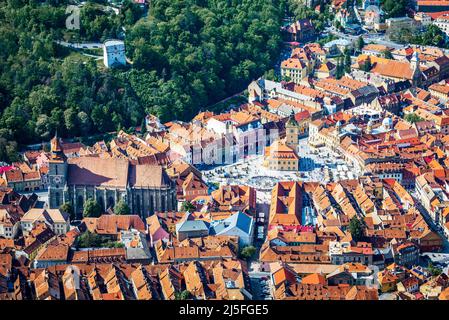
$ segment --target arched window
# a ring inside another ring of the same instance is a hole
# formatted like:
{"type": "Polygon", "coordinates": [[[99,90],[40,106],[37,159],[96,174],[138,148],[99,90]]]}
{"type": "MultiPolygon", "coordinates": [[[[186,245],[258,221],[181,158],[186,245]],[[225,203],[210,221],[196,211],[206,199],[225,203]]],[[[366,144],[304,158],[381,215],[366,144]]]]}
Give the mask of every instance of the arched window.
{"type": "Polygon", "coordinates": [[[102,210],[103,212],[104,210],[104,199],[101,195],[98,199],[98,202],[102,210]]]}
{"type": "Polygon", "coordinates": [[[163,195],[161,195],[161,210],[162,212],[166,211],[166,197],[163,195]]]}
{"type": "Polygon", "coordinates": [[[61,205],[60,200],[60,196],[59,192],[56,192],[55,196],[56,200],[55,198],[55,203],[56,207],[59,207],[61,205]]]}
{"type": "Polygon", "coordinates": [[[108,199],[107,208],[113,208],[115,204],[114,201],[114,199],[111,195],[108,199]]]}
{"type": "Polygon", "coordinates": [[[154,212],[154,206],[153,199],[153,195],[150,195],[149,200],[149,208],[150,214],[153,214],[154,212]]]}
{"type": "Polygon", "coordinates": [[[77,207],[79,211],[82,211],[83,209],[84,203],[83,196],[79,195],[77,198],[77,207]]]}
{"type": "Polygon", "coordinates": [[[136,212],[139,213],[141,212],[141,208],[140,195],[136,195],[136,212]]]}

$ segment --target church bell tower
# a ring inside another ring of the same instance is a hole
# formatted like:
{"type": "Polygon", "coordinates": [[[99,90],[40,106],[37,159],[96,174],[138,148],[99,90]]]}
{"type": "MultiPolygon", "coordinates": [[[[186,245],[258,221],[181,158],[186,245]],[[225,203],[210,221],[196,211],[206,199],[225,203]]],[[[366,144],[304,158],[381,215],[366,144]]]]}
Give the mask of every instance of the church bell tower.
{"type": "Polygon", "coordinates": [[[54,138],[50,142],[51,147],[49,163],[48,181],[49,185],[48,190],[48,200],[50,209],[58,208],[69,199],[65,199],[64,191],[66,186],[67,172],[68,165],[67,164],[67,159],[64,153],[61,145],[60,140],[56,133],[54,138]]]}

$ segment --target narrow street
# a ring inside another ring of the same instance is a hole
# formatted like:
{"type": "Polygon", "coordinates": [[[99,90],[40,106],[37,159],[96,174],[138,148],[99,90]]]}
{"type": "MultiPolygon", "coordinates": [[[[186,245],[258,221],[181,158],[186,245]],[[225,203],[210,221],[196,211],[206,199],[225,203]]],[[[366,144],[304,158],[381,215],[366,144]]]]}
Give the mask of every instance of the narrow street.
{"type": "Polygon", "coordinates": [[[437,226],[427,211],[422,205],[418,199],[413,195],[411,196],[414,198],[416,207],[420,212],[424,218],[426,222],[430,227],[432,230],[436,232],[442,237],[443,241],[443,253],[449,253],[449,243],[448,239],[447,239],[439,226],[437,226]]]}

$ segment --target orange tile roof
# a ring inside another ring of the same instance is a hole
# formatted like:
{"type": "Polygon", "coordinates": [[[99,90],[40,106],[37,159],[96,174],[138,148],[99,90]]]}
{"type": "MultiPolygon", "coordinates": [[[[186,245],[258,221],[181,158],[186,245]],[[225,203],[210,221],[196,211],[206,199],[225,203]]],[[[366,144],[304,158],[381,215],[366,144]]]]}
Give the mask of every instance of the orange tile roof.
{"type": "Polygon", "coordinates": [[[448,95],[449,93],[449,85],[447,84],[442,84],[436,83],[429,86],[429,90],[431,90],[448,95]]]}
{"type": "Polygon", "coordinates": [[[290,58],[281,62],[281,68],[294,69],[303,69],[307,66],[305,64],[302,60],[295,58],[290,58]]]}
{"type": "Polygon", "coordinates": [[[302,284],[318,284],[325,285],[326,283],[326,278],[321,274],[313,273],[315,274],[311,274],[304,277],[301,281],[302,284]]]}

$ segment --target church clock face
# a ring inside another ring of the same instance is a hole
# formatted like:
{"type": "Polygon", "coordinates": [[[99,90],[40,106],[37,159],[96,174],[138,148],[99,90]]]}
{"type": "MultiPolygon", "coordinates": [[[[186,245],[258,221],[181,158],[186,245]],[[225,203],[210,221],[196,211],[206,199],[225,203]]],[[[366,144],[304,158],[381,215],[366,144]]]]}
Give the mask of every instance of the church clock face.
{"type": "Polygon", "coordinates": [[[54,183],[61,183],[62,180],[60,176],[55,176],[53,179],[54,183]]]}

